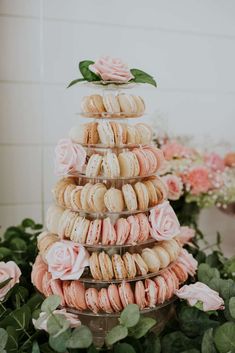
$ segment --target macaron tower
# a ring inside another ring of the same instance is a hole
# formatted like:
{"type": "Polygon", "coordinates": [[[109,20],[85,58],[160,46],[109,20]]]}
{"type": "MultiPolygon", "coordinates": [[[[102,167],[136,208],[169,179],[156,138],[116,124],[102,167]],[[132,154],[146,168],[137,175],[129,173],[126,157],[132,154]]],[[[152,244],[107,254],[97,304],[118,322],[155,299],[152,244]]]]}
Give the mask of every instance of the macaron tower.
{"type": "Polygon", "coordinates": [[[167,318],[168,307],[174,299],[174,293],[189,277],[195,274],[197,263],[185,249],[179,240],[181,229],[177,218],[167,199],[167,187],[158,175],[165,163],[163,153],[152,142],[152,127],[145,123],[144,116],[146,109],[144,99],[126,89],[145,82],[155,85],[154,79],[143,71],[129,68],[119,60],[105,57],[94,63],[90,61],[81,62],[79,67],[84,79],[74,80],[71,84],[87,80],[92,88],[92,94],[81,99],[81,116],[87,118],[86,122],[71,128],[67,138],[60,140],[55,150],[55,161],[56,173],[60,177],[53,189],[54,204],[48,208],[46,222],[47,230],[40,234],[38,238],[39,253],[32,270],[32,282],[43,295],[58,294],[61,298],[61,304],[67,310],[78,314],[81,321],[90,327],[97,342],[116,324],[121,311],[130,303],[136,303],[144,315],[161,318],[161,314],[167,318]]]}

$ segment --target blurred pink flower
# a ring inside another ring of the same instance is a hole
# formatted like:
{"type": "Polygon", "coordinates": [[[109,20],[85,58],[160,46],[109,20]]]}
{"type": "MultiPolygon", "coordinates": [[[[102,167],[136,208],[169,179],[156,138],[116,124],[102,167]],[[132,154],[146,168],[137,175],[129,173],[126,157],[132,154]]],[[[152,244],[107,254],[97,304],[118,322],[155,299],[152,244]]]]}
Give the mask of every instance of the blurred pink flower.
{"type": "Polygon", "coordinates": [[[204,158],[206,164],[211,170],[216,171],[223,171],[225,167],[224,161],[218,154],[213,152],[214,153],[206,154],[204,158]]]}
{"type": "Polygon", "coordinates": [[[167,160],[171,160],[174,158],[183,158],[183,157],[187,158],[191,157],[194,153],[194,151],[190,148],[183,145],[176,141],[168,141],[165,145],[161,146],[163,147],[161,148],[164,154],[165,159],[167,160]]]}
{"type": "Polygon", "coordinates": [[[180,177],[170,174],[168,174],[162,177],[163,182],[164,181],[168,188],[168,199],[173,200],[178,200],[182,194],[183,186],[183,184],[180,177]]]}
{"type": "Polygon", "coordinates": [[[192,168],[185,177],[186,181],[186,183],[190,186],[191,192],[192,194],[197,195],[201,193],[207,193],[212,186],[212,184],[209,175],[209,170],[205,167],[201,166],[197,166],[192,168]]]}
{"type": "Polygon", "coordinates": [[[180,229],[180,233],[177,237],[177,238],[182,245],[189,243],[191,239],[195,236],[195,231],[194,229],[187,226],[181,226],[180,229]]]}

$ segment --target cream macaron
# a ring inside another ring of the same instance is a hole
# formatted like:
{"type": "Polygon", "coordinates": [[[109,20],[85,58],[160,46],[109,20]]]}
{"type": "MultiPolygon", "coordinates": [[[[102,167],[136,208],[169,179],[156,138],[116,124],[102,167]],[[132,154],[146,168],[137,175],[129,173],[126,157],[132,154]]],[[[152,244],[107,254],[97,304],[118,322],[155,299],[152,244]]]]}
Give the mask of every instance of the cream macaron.
{"type": "Polygon", "coordinates": [[[122,191],[118,189],[114,188],[111,188],[105,193],[104,198],[104,203],[107,208],[110,212],[122,212],[124,209],[124,201],[122,191]]]}

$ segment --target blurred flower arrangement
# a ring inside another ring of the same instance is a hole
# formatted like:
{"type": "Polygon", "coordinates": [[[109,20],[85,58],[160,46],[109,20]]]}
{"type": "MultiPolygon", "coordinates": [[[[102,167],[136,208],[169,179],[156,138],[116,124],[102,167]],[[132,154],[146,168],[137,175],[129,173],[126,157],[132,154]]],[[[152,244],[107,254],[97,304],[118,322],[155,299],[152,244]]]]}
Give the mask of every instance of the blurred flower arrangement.
{"type": "Polygon", "coordinates": [[[163,150],[166,160],[166,164],[161,173],[168,187],[169,191],[168,197],[177,213],[181,223],[186,224],[195,224],[196,218],[201,208],[214,206],[225,209],[232,203],[235,202],[235,153],[229,153],[223,157],[214,152],[207,153],[199,152],[196,148],[189,147],[185,144],[174,139],[166,138],[160,141],[155,140],[158,145],[163,150]]]}

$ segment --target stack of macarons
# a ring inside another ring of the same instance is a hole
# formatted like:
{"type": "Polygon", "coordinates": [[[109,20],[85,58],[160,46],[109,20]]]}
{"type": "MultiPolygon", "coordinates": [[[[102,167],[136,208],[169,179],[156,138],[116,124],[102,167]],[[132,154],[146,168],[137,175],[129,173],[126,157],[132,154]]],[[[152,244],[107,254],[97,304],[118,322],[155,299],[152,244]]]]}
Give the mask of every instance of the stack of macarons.
{"type": "MultiPolygon", "coordinates": [[[[106,246],[130,244],[143,243],[147,241],[150,237],[150,224],[147,215],[144,213],[139,213],[135,215],[132,215],[126,218],[120,217],[114,222],[112,222],[110,217],[100,219],[90,220],[81,216],[76,212],[65,210],[61,207],[52,205],[48,208],[46,220],[48,231],[53,234],[52,241],[54,238],[54,234],[58,234],[60,238],[68,238],[77,243],[89,245],[94,245],[101,244],[106,246]]],[[[51,240],[46,239],[46,243],[50,243],[51,240]]],[[[42,244],[45,248],[47,245],[42,244]]]]}
{"type": "Polygon", "coordinates": [[[111,122],[107,120],[100,120],[102,121],[88,123],[78,126],[73,127],[70,131],[69,134],[70,139],[75,143],[86,145],[95,145],[100,144],[109,147],[128,145],[134,145],[147,144],[151,142],[152,136],[152,130],[150,126],[144,123],[140,123],[133,125],[129,125],[115,121],[111,122]]]}
{"type": "Polygon", "coordinates": [[[81,104],[82,112],[90,115],[88,116],[96,116],[98,117],[104,115],[101,113],[107,113],[113,117],[122,116],[126,117],[133,116],[133,117],[140,116],[144,113],[145,109],[145,104],[143,100],[140,96],[132,95],[123,93],[116,95],[110,93],[103,96],[96,94],[88,96],[83,97],[81,104]]]}
{"type": "Polygon", "coordinates": [[[93,178],[100,176],[107,178],[132,178],[140,176],[147,176],[155,174],[159,169],[161,169],[164,163],[164,159],[163,152],[155,146],[146,146],[148,145],[142,147],[131,150],[124,151],[118,154],[109,151],[104,155],[97,153],[92,154],[89,158],[88,162],[86,166],[86,176],[93,178]]]}
{"type": "Polygon", "coordinates": [[[87,183],[84,185],[77,185],[78,180],[75,178],[65,178],[60,180],[56,185],[53,191],[54,197],[57,204],[62,207],[68,208],[74,211],[83,210],[89,212],[103,213],[104,212],[119,213],[125,211],[146,211],[150,208],[164,201],[167,197],[167,187],[160,177],[155,176],[130,184],[126,184],[121,187],[121,189],[113,187],[107,189],[107,185],[103,183],[87,183]]]}
{"type": "Polygon", "coordinates": [[[60,295],[63,305],[80,311],[89,310],[95,313],[103,312],[108,313],[119,312],[129,304],[136,303],[142,311],[146,308],[152,308],[169,300],[173,297],[175,292],[179,287],[181,283],[186,281],[188,277],[188,268],[177,262],[168,268],[161,272],[161,274],[151,279],[140,280],[132,283],[123,281],[119,284],[110,284],[101,288],[91,287],[87,288],[84,284],[79,281],[69,281],[53,280],[50,274],[47,270],[47,266],[43,262],[40,254],[36,260],[32,272],[32,283],[36,286],[38,290],[46,296],[53,294],[60,295]]]}
{"type": "Polygon", "coordinates": [[[97,252],[93,252],[90,257],[90,271],[93,279],[100,281],[110,281],[114,278],[118,280],[128,279],[132,279],[138,276],[144,276],[150,273],[156,273],[160,270],[167,267],[172,262],[176,260],[181,250],[181,247],[177,241],[173,239],[161,242],[160,245],[156,245],[152,248],[145,248],[139,253],[132,253],[126,252],[122,255],[116,253],[110,256],[103,251],[99,253],[97,252]]]}

